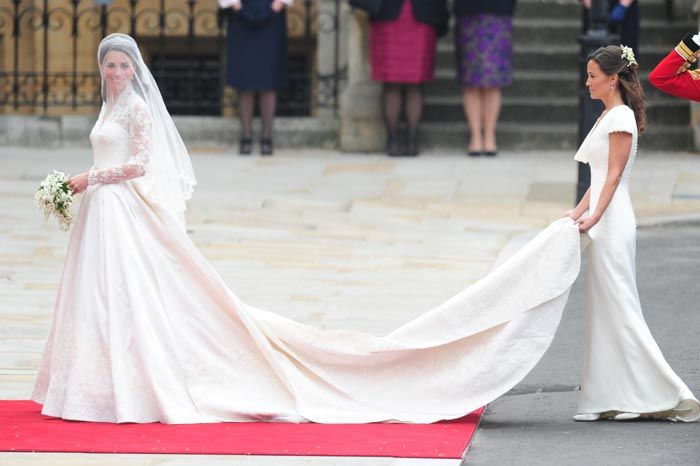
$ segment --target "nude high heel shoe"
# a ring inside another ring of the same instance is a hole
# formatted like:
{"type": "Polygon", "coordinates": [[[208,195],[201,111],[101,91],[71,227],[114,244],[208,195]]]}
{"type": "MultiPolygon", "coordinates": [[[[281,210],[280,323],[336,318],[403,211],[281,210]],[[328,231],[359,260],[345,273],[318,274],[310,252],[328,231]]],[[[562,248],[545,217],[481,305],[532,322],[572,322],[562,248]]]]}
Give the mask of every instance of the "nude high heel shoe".
{"type": "Polygon", "coordinates": [[[601,414],[599,413],[580,413],[573,416],[573,420],[579,422],[590,422],[599,420],[601,418],[601,414]]]}
{"type": "Polygon", "coordinates": [[[613,417],[613,420],[618,421],[627,421],[636,419],[640,418],[641,414],[637,413],[624,412],[620,412],[613,417]]]}

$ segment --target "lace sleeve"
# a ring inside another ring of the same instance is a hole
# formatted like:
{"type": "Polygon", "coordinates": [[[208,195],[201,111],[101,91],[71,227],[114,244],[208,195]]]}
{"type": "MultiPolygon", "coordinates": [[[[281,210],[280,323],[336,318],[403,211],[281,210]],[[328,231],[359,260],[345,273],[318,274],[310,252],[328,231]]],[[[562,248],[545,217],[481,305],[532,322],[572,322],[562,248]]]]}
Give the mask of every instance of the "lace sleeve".
{"type": "Polygon", "coordinates": [[[143,102],[138,102],[134,105],[133,112],[128,123],[129,138],[131,155],[126,164],[102,170],[95,170],[94,168],[89,171],[88,180],[88,185],[101,184],[109,184],[116,183],[143,176],[149,159],[151,148],[151,142],[152,122],[148,110],[143,102]]]}

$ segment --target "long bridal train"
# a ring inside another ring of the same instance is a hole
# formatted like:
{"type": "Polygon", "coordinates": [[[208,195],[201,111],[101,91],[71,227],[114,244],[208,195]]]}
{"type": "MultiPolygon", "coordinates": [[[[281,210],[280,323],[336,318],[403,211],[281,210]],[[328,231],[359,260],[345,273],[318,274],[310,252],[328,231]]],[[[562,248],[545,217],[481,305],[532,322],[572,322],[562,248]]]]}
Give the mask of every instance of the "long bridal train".
{"type": "MultiPolygon", "coordinates": [[[[570,218],[556,221],[488,275],[449,300],[384,337],[342,330],[320,330],[244,304],[222,281],[175,219],[144,202],[130,182],[91,187],[83,199],[71,240],[51,330],[32,399],[44,404],[43,414],[70,419],[94,421],[189,423],[264,420],[357,423],[380,421],[429,422],[461,416],[497,398],[518,383],[540,359],[552,341],[572,284],[579,273],[581,236],[570,218]]],[[[658,411],[676,408],[684,399],[667,399],[658,411]]],[[[699,409],[695,400],[685,417],[697,418],[699,409]]]]}
{"type": "Polygon", "coordinates": [[[267,420],[360,423],[378,421],[428,422],[459,417],[499,397],[522,379],[539,360],[553,338],[571,286],[578,274],[580,263],[580,233],[569,218],[555,222],[494,271],[443,304],[383,337],[342,330],[320,330],[244,304],[222,281],[173,217],[144,201],[130,181],[93,187],[86,192],[72,235],[49,336],[32,399],[44,405],[42,413],[67,419],[114,422],[197,423],[201,422],[267,420]]]}

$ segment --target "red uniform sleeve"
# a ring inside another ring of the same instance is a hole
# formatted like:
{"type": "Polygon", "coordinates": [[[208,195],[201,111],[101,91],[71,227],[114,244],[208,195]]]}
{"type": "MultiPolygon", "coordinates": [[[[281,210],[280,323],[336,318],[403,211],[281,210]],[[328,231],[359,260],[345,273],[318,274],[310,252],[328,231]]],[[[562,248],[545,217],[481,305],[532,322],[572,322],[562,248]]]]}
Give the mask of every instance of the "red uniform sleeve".
{"type": "Polygon", "coordinates": [[[689,34],[684,40],[661,61],[649,75],[649,80],[652,85],[665,92],[674,96],[690,100],[700,101],[700,72],[688,69],[697,60],[698,50],[699,47],[693,42],[689,34]]]}
{"type": "Polygon", "coordinates": [[[678,74],[675,73],[686,61],[673,49],[654,69],[649,76],[650,83],[660,90],[677,97],[696,101],[700,101],[700,77],[697,72],[686,70],[678,74]]]}

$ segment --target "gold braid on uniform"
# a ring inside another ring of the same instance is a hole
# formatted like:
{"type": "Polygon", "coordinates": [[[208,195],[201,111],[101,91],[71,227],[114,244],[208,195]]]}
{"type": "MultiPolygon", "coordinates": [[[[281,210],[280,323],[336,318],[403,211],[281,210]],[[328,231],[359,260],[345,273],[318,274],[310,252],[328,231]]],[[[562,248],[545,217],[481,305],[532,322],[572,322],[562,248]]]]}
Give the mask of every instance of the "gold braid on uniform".
{"type": "MultiPolygon", "coordinates": [[[[676,76],[686,71],[697,61],[700,54],[700,46],[692,39],[693,35],[689,33],[683,39],[675,48],[675,50],[686,62],[677,69],[676,76]]],[[[694,75],[693,79],[697,79],[694,75]]]]}

